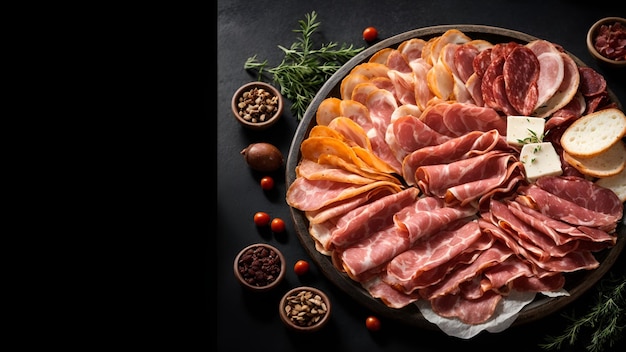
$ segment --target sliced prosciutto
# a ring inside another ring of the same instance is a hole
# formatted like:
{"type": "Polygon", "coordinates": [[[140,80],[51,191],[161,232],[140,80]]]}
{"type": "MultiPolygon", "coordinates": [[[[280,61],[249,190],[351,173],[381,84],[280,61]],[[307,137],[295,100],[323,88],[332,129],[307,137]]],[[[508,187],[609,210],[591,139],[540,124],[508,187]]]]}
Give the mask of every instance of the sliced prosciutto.
{"type": "Polygon", "coordinates": [[[415,172],[417,183],[424,193],[445,199],[448,204],[457,202],[463,205],[471,204],[478,201],[481,196],[488,193],[492,190],[505,184],[509,177],[515,177],[522,174],[523,165],[512,154],[498,151],[490,151],[481,155],[447,164],[428,165],[419,167],[415,172]]]}

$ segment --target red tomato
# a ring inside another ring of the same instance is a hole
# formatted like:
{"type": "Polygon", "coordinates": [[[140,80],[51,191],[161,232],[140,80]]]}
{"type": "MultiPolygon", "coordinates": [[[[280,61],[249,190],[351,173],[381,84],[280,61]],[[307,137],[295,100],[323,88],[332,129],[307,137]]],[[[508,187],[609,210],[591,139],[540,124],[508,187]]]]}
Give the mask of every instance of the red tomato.
{"type": "Polygon", "coordinates": [[[294,265],[294,272],[298,275],[303,275],[307,273],[309,269],[309,264],[307,261],[303,260],[298,260],[294,265]]]}
{"type": "Polygon", "coordinates": [[[381,326],[381,322],[380,321],[377,317],[373,316],[370,316],[366,318],[366,326],[368,330],[372,331],[376,331],[380,330],[381,326]]]}
{"type": "Polygon", "coordinates": [[[265,176],[260,180],[260,184],[263,190],[271,190],[274,186],[274,182],[273,178],[269,176],[265,176]]]}
{"type": "Polygon", "coordinates": [[[285,231],[285,223],[282,219],[278,218],[274,218],[271,222],[271,230],[276,233],[280,233],[285,231]]]}
{"type": "Polygon", "coordinates": [[[254,214],[254,223],[258,226],[267,226],[270,222],[270,215],[264,212],[258,212],[254,214]]]}
{"type": "Polygon", "coordinates": [[[371,26],[366,28],[365,28],[363,32],[363,39],[369,42],[374,41],[378,36],[378,32],[376,28],[371,26]]]}

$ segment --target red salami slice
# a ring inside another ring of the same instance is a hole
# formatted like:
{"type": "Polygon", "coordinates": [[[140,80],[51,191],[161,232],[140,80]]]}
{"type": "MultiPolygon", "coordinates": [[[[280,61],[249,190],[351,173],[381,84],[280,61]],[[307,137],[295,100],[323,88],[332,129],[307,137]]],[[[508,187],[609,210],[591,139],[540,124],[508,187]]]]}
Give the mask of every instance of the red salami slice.
{"type": "Polygon", "coordinates": [[[606,81],[603,76],[590,67],[584,67],[579,67],[580,79],[580,84],[579,89],[582,94],[587,97],[594,96],[602,93],[607,89],[606,81]]]}
{"type": "Polygon", "coordinates": [[[507,97],[512,106],[523,115],[529,115],[533,112],[538,100],[538,88],[537,84],[539,76],[539,72],[540,64],[535,54],[529,48],[522,46],[518,46],[507,56],[503,66],[503,72],[507,97]]]}

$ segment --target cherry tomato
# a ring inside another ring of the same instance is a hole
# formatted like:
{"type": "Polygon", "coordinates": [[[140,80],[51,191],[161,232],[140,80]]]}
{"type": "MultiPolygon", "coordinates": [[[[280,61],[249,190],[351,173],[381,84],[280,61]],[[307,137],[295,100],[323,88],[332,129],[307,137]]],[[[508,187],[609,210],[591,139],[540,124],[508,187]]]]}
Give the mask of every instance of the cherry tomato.
{"type": "Polygon", "coordinates": [[[298,275],[303,275],[307,273],[309,269],[309,263],[305,260],[298,260],[294,265],[294,272],[298,275]]]}
{"type": "Polygon", "coordinates": [[[271,222],[271,230],[276,233],[280,233],[285,231],[285,223],[282,219],[278,218],[274,218],[271,222]]]}
{"type": "Polygon", "coordinates": [[[264,212],[258,212],[254,214],[254,223],[258,226],[267,226],[270,222],[270,217],[268,213],[264,212]]]}
{"type": "Polygon", "coordinates": [[[368,316],[366,319],[366,326],[368,330],[372,331],[376,331],[380,330],[381,326],[381,322],[380,321],[377,317],[373,316],[368,316]]]}
{"type": "Polygon", "coordinates": [[[273,178],[269,176],[265,176],[260,180],[260,184],[263,190],[271,190],[274,186],[274,182],[273,178]]]}
{"type": "Polygon", "coordinates": [[[369,42],[374,41],[378,36],[378,32],[376,28],[371,26],[366,28],[365,28],[363,32],[363,39],[369,42]]]}

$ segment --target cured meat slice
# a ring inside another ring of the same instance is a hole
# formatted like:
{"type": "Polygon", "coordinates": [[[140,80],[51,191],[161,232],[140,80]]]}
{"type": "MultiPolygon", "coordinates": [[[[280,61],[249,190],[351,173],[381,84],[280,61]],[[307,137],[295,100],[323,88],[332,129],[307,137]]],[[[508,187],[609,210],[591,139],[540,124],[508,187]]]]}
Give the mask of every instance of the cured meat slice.
{"type": "Polygon", "coordinates": [[[418,59],[409,62],[413,72],[415,80],[414,83],[414,92],[416,104],[423,111],[428,105],[428,104],[435,96],[433,92],[430,89],[427,82],[427,77],[429,70],[433,67],[426,63],[423,59],[418,59]]]}
{"type": "Polygon", "coordinates": [[[413,280],[424,272],[434,269],[437,266],[446,262],[472,246],[472,244],[480,238],[482,234],[476,221],[460,221],[449,229],[445,229],[434,234],[426,240],[417,242],[414,246],[400,254],[391,260],[387,267],[387,274],[397,279],[396,284],[399,282],[407,282],[413,280]]]}
{"type": "MultiPolygon", "coordinates": [[[[329,124],[327,128],[337,133],[342,141],[352,147],[357,146],[368,150],[372,150],[371,143],[363,128],[353,120],[347,117],[340,116],[335,118],[329,124]]],[[[314,131],[318,126],[314,126],[309,134],[310,138],[314,136],[314,131]]]]}
{"type": "Polygon", "coordinates": [[[538,99],[536,109],[545,104],[558,90],[564,78],[564,67],[563,54],[555,45],[548,41],[539,39],[526,43],[527,48],[531,49],[538,59],[540,68],[538,82],[538,99]]]}
{"type": "Polygon", "coordinates": [[[481,85],[482,99],[484,103],[484,106],[492,108],[500,111],[502,110],[500,106],[494,97],[494,92],[493,88],[497,77],[503,75],[503,70],[505,59],[503,56],[497,56],[491,61],[485,70],[481,78],[481,85]]]}
{"type": "Polygon", "coordinates": [[[422,51],[425,45],[426,45],[426,41],[420,38],[412,38],[407,40],[406,40],[399,44],[397,50],[401,52],[406,58],[409,63],[415,60],[422,59],[422,51]]]}
{"type": "Polygon", "coordinates": [[[489,151],[480,155],[446,164],[428,165],[419,167],[415,172],[415,177],[420,188],[426,194],[445,199],[446,203],[453,203],[458,202],[462,205],[472,204],[489,191],[504,184],[508,177],[512,174],[508,167],[512,163],[514,168],[521,170],[523,166],[512,154],[498,151],[489,151]]]}
{"type": "MultiPolygon", "coordinates": [[[[399,118],[394,121],[391,126],[394,138],[398,147],[403,151],[403,155],[405,156],[412,152],[425,147],[441,144],[453,138],[445,135],[444,135],[434,130],[424,123],[419,118],[410,115],[406,115],[399,118]]],[[[405,169],[403,165],[403,176],[406,176],[404,172],[405,169]]]]}
{"type": "Polygon", "coordinates": [[[346,170],[334,167],[330,165],[324,165],[308,159],[303,159],[296,167],[296,173],[298,177],[302,177],[311,180],[316,180],[321,181],[321,180],[347,183],[357,185],[363,185],[372,183],[372,179],[356,174],[346,170]]]}
{"type": "Polygon", "coordinates": [[[341,264],[341,268],[353,279],[360,282],[366,281],[379,274],[388,261],[409,248],[410,244],[408,234],[406,230],[393,225],[390,225],[378,231],[371,233],[360,241],[348,247],[336,249],[334,252],[340,259],[336,261],[341,264]]]}
{"type": "Polygon", "coordinates": [[[479,78],[482,78],[484,74],[490,65],[491,61],[491,56],[492,48],[488,48],[478,53],[474,59],[473,64],[472,62],[473,69],[476,74],[479,78]]]}
{"type": "Polygon", "coordinates": [[[479,48],[475,46],[472,42],[470,42],[459,45],[454,53],[453,62],[458,76],[463,82],[467,82],[468,78],[475,72],[473,65],[474,59],[479,53],[479,48]]]}
{"type": "Polygon", "coordinates": [[[447,295],[436,298],[431,301],[433,311],[442,317],[457,318],[464,323],[469,324],[480,324],[492,317],[499,302],[502,300],[502,296],[494,292],[490,291],[477,299],[467,299],[459,295],[447,295]]]}
{"type": "Polygon", "coordinates": [[[419,298],[419,294],[408,295],[396,290],[387,284],[383,282],[379,276],[376,277],[363,283],[362,286],[369,292],[372,297],[381,299],[382,302],[389,307],[394,308],[402,308],[418,300],[419,298]]]}
{"type": "Polygon", "coordinates": [[[565,199],[593,211],[603,213],[615,218],[615,222],[623,216],[623,204],[615,194],[615,193],[605,188],[598,186],[593,182],[587,179],[578,177],[556,176],[547,176],[537,180],[536,185],[558,197],[565,199]]]}
{"type": "Polygon", "coordinates": [[[401,192],[401,188],[396,184],[385,181],[378,181],[365,185],[359,185],[323,180],[309,180],[305,178],[297,178],[289,187],[286,196],[286,200],[289,205],[303,211],[313,211],[318,210],[332,203],[340,201],[362,194],[378,187],[389,187],[393,193],[401,192]]]}
{"type": "Polygon", "coordinates": [[[522,46],[518,46],[510,52],[505,61],[503,67],[503,73],[507,98],[512,106],[523,115],[528,116],[534,111],[538,101],[538,84],[540,65],[538,60],[534,53],[529,48],[522,46]]]}
{"type": "Polygon", "coordinates": [[[538,96],[536,105],[533,110],[545,104],[556,92],[562,83],[564,76],[564,69],[563,56],[559,53],[548,52],[550,53],[544,53],[537,56],[540,68],[537,83],[538,96]]]}
{"type": "Polygon", "coordinates": [[[406,190],[381,198],[373,202],[355,209],[345,214],[336,221],[336,227],[331,234],[331,248],[326,249],[341,248],[345,248],[359,241],[370,234],[376,232],[393,224],[393,214],[414,203],[420,192],[415,188],[407,188],[406,190]]]}
{"type": "MultiPolygon", "coordinates": [[[[564,64],[563,75],[563,79],[560,86],[550,99],[544,103],[538,105],[533,114],[538,117],[547,117],[554,112],[564,107],[569,104],[577,93],[580,81],[580,76],[578,67],[573,59],[568,55],[561,52],[560,54],[564,64]]],[[[583,99],[583,112],[585,105],[583,99]]],[[[546,130],[548,130],[549,126],[546,126],[546,130]]],[[[556,125],[554,121],[552,123],[556,125]]],[[[550,124],[549,119],[548,122],[550,124]]]]}
{"type": "MultiPolygon", "coordinates": [[[[336,218],[366,203],[371,202],[386,196],[393,194],[393,189],[386,187],[379,187],[371,189],[371,190],[347,199],[338,201],[314,211],[307,211],[305,213],[310,225],[323,223],[331,219],[336,218]]],[[[333,227],[336,227],[336,221],[333,221],[333,227]]]]}
{"type": "Polygon", "coordinates": [[[341,108],[341,104],[342,100],[334,97],[330,97],[325,99],[320,103],[316,112],[316,121],[317,125],[328,125],[332,119],[338,116],[342,116],[341,108]]]}
{"type": "Polygon", "coordinates": [[[603,247],[615,245],[616,237],[610,235],[604,231],[599,230],[589,231],[584,227],[577,227],[557,219],[550,218],[540,212],[518,202],[512,201],[507,203],[510,211],[518,218],[534,228],[548,236],[558,245],[562,245],[570,241],[581,240],[597,242],[602,243],[603,247]],[[585,228],[585,231],[580,230],[585,228]]]}
{"type": "Polygon", "coordinates": [[[486,132],[495,129],[502,135],[506,135],[506,120],[492,109],[484,107],[479,107],[472,104],[460,103],[441,103],[432,105],[424,111],[420,117],[421,120],[435,130],[442,134],[452,137],[456,137],[464,135],[473,131],[479,131],[486,132]]]}
{"type": "Polygon", "coordinates": [[[546,131],[551,130],[559,126],[567,126],[577,119],[581,117],[586,109],[586,103],[584,98],[581,93],[576,93],[572,99],[564,106],[554,112],[550,118],[546,121],[545,128],[546,131]]]}
{"type": "Polygon", "coordinates": [[[509,101],[507,95],[506,85],[503,74],[495,78],[492,89],[493,99],[497,106],[495,109],[502,112],[506,115],[518,115],[519,113],[513,105],[509,101]]]}
{"type": "Polygon", "coordinates": [[[460,285],[465,282],[474,278],[488,268],[497,265],[514,254],[510,249],[499,242],[495,242],[491,247],[485,250],[471,263],[457,268],[446,276],[443,281],[420,290],[421,297],[430,300],[440,297],[458,292],[460,285]]]}
{"type": "Polygon", "coordinates": [[[606,81],[603,76],[593,69],[589,67],[582,66],[578,68],[580,76],[580,91],[584,96],[589,97],[598,95],[606,91],[607,86],[606,81]]]}
{"type": "Polygon", "coordinates": [[[468,78],[465,84],[468,92],[471,96],[476,106],[484,106],[484,100],[482,94],[482,86],[481,88],[482,81],[480,76],[475,72],[468,78]]]}
{"type": "Polygon", "coordinates": [[[515,236],[525,243],[533,243],[537,251],[533,253],[541,260],[546,260],[550,257],[563,257],[578,248],[578,241],[567,241],[563,240],[561,244],[557,244],[550,237],[528,225],[515,216],[507,206],[501,202],[491,200],[490,210],[494,219],[496,218],[498,226],[517,235],[515,236]]]}
{"type": "Polygon", "coordinates": [[[368,81],[357,84],[353,87],[351,99],[365,105],[368,95],[374,91],[380,89],[378,86],[371,81],[368,81]]]}
{"type": "Polygon", "coordinates": [[[509,147],[505,139],[495,129],[487,132],[473,131],[462,136],[446,140],[428,147],[424,147],[417,149],[406,157],[403,162],[403,174],[405,181],[410,185],[416,185],[415,172],[418,167],[429,165],[449,163],[470,158],[477,155],[480,155],[492,150],[504,150],[509,147]]]}
{"type": "Polygon", "coordinates": [[[545,215],[555,219],[559,219],[576,226],[580,225],[599,228],[607,232],[614,230],[620,217],[618,217],[588,209],[564,198],[556,197],[551,193],[544,190],[533,184],[521,191],[530,198],[535,205],[535,208],[545,215]]]}
{"type": "Polygon", "coordinates": [[[452,223],[457,220],[470,217],[476,214],[476,209],[468,206],[457,206],[455,207],[445,206],[442,200],[434,197],[425,197],[418,200],[414,206],[404,208],[394,214],[394,221],[396,225],[409,232],[409,238],[411,245],[415,244],[418,239],[428,237],[440,229],[452,223]],[[419,208],[425,205],[432,208],[425,210],[419,208]]]}
{"type": "Polygon", "coordinates": [[[388,47],[380,50],[373,54],[368,61],[369,62],[375,63],[386,64],[387,63],[387,59],[391,53],[391,52],[395,50],[395,49],[388,47]]]}

